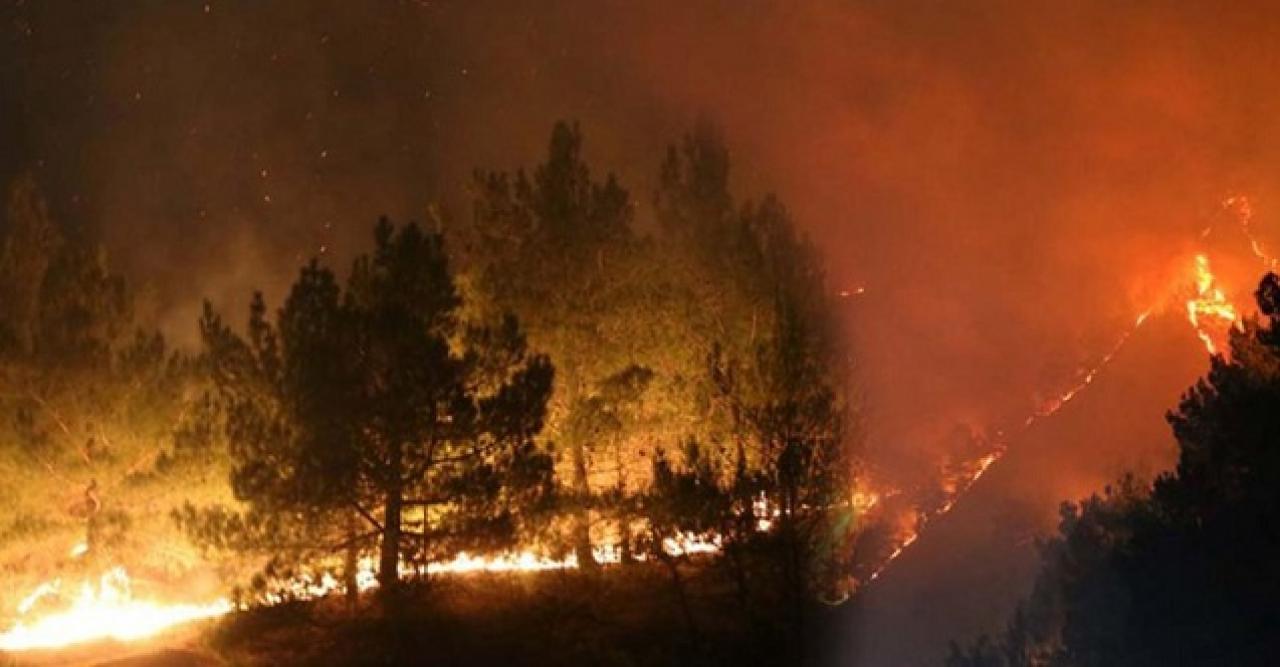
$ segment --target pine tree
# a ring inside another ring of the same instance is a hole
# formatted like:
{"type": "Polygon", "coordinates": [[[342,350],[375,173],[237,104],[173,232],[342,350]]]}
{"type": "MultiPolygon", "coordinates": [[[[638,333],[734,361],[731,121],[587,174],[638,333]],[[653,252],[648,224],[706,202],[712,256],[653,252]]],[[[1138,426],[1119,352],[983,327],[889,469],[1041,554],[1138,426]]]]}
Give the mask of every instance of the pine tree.
{"type": "Polygon", "coordinates": [[[0,242],[0,490],[8,500],[0,510],[0,568],[16,573],[4,596],[21,594],[31,578],[51,575],[51,570],[94,577],[100,568],[124,564],[149,571],[181,574],[196,566],[195,552],[166,519],[169,509],[194,496],[219,496],[218,485],[205,478],[204,466],[191,466],[179,449],[189,398],[195,394],[197,382],[188,359],[169,348],[161,334],[145,330],[132,314],[131,294],[122,276],[112,269],[104,252],[78,228],[53,220],[33,178],[21,177],[12,185],[0,242]],[[32,553],[52,554],[33,564],[32,553]]]}
{"type": "MultiPolygon", "coordinates": [[[[389,595],[398,587],[400,563],[446,559],[463,550],[489,551],[512,544],[523,521],[548,501],[552,492],[550,459],[532,442],[542,427],[553,373],[547,357],[530,354],[516,321],[508,316],[490,327],[463,327],[457,319],[461,302],[448,267],[443,240],[411,224],[397,230],[385,218],[376,226],[374,253],[358,258],[343,289],[330,271],[314,262],[304,268],[273,323],[260,297],[255,298],[245,339],[234,333],[207,307],[202,323],[206,356],[223,405],[222,422],[234,464],[230,483],[249,514],[279,524],[302,524],[273,534],[303,536],[309,554],[363,543],[378,553],[378,580],[389,595]],[[353,516],[365,530],[353,528],[353,516]]],[[[226,512],[191,512],[188,523],[209,535],[232,534],[253,522],[225,520],[226,512]]],[[[224,541],[227,546],[269,546],[256,539],[224,541]]]]}
{"type": "Polygon", "coordinates": [[[476,197],[471,227],[467,231],[468,263],[474,273],[477,290],[495,308],[514,312],[528,329],[533,347],[548,354],[556,365],[559,378],[548,435],[568,451],[568,479],[576,507],[571,542],[579,564],[595,565],[591,542],[591,510],[598,504],[591,483],[593,460],[606,446],[600,431],[590,425],[598,389],[610,377],[640,363],[638,350],[647,344],[634,320],[638,303],[637,286],[644,284],[629,276],[640,266],[641,248],[630,227],[634,207],[629,196],[612,175],[595,181],[582,155],[582,135],[577,126],[557,122],[552,132],[545,161],[536,167],[531,177],[525,173],[477,172],[475,178],[476,197]]]}

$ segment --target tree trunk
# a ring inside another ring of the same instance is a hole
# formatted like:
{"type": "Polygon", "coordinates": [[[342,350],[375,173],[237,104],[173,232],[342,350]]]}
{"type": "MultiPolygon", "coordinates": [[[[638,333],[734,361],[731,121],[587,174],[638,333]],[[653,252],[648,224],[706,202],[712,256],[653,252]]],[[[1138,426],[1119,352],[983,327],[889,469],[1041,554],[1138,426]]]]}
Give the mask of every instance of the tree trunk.
{"type": "Polygon", "coordinates": [[[797,494],[791,484],[784,484],[782,514],[780,518],[785,549],[786,569],[785,578],[792,609],[793,653],[796,665],[805,665],[805,614],[806,578],[804,556],[801,552],[800,535],[796,517],[797,504],[795,500],[797,494]]]}
{"type": "Polygon", "coordinates": [[[400,445],[396,444],[392,449],[388,469],[388,485],[385,491],[383,529],[380,550],[380,559],[378,577],[382,592],[392,596],[399,587],[399,550],[402,532],[403,476],[400,445]]]}
{"type": "Polygon", "coordinates": [[[746,568],[741,543],[735,541],[726,545],[724,551],[729,563],[731,573],[735,586],[736,596],[738,600],[739,609],[747,619],[751,617],[751,600],[746,568]]]}
{"type": "Polygon", "coordinates": [[[636,560],[632,547],[632,541],[628,522],[624,518],[619,524],[619,558],[622,565],[627,566],[635,564],[636,560]]]}
{"type": "Polygon", "coordinates": [[[585,448],[584,443],[575,437],[572,448],[573,478],[574,488],[580,504],[575,514],[572,540],[579,567],[583,569],[594,569],[598,566],[593,553],[590,535],[590,511],[587,505],[590,495],[585,448]]]}
{"type": "Polygon", "coordinates": [[[666,565],[670,574],[677,601],[684,619],[691,643],[697,643],[699,633],[693,613],[684,584],[683,578],[680,573],[676,557],[670,556],[659,556],[660,560],[666,565]]]}
{"type": "Polygon", "coordinates": [[[359,564],[358,559],[358,547],[356,539],[360,525],[360,517],[352,510],[347,513],[346,526],[346,541],[344,571],[344,585],[346,601],[348,612],[354,614],[357,609],[359,592],[357,576],[359,564]]]}

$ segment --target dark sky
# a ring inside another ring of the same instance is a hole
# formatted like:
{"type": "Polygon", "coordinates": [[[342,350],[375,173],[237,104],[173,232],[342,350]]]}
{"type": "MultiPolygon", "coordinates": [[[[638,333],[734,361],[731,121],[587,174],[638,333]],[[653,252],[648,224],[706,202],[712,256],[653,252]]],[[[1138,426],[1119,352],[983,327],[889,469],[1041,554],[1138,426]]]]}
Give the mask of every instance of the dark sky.
{"type": "MultiPolygon", "coordinates": [[[[1280,146],[1280,43],[1273,39],[1280,11],[1273,3],[946,1],[499,2],[259,1],[58,2],[5,0],[0,13],[0,172],[34,171],[62,218],[96,231],[136,282],[147,285],[147,307],[177,339],[190,339],[200,296],[238,312],[255,286],[277,295],[299,261],[322,248],[341,262],[362,246],[375,215],[423,219],[431,202],[444,201],[447,215],[466,215],[464,186],[473,167],[510,168],[536,161],[555,119],[579,119],[596,169],[617,171],[642,203],[648,202],[663,147],[705,112],[725,126],[740,192],[778,191],[827,255],[834,285],[867,287],[866,296],[848,301],[868,405],[870,444],[887,467],[928,460],[934,442],[958,422],[981,426],[1014,422],[1105,350],[1139,311],[1169,294],[1170,277],[1183,271],[1203,225],[1223,218],[1219,202],[1233,192],[1253,197],[1260,234],[1274,238],[1280,146]]],[[[1240,267],[1228,289],[1246,296],[1256,273],[1237,240],[1221,236],[1215,262],[1240,267]]],[[[1102,440],[1078,445],[1109,451],[1129,445],[1102,440]]]]}

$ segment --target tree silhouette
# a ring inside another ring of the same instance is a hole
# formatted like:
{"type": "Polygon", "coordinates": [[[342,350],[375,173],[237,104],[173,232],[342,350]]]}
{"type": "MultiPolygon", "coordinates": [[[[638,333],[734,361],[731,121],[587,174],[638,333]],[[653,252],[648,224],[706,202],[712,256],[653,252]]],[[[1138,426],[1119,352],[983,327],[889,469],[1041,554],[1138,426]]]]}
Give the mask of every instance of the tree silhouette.
{"type": "Polygon", "coordinates": [[[397,588],[401,563],[446,559],[462,550],[492,550],[512,543],[524,519],[549,500],[552,492],[550,459],[532,443],[542,426],[553,373],[547,357],[530,354],[516,321],[508,316],[487,327],[464,327],[457,316],[461,303],[448,267],[442,239],[411,224],[398,229],[383,218],[376,227],[374,253],[358,258],[343,289],[330,271],[314,262],[304,267],[273,323],[260,296],[254,298],[246,338],[233,333],[207,305],[201,324],[207,360],[224,408],[222,422],[233,462],[231,485],[256,521],[230,520],[225,512],[188,512],[188,524],[229,546],[251,547],[258,539],[239,539],[247,526],[275,525],[271,537],[296,536],[313,552],[376,541],[379,582],[388,594],[397,588]]]}
{"type": "Polygon", "coordinates": [[[953,649],[951,665],[1077,665],[1272,664],[1280,649],[1274,629],[1280,606],[1280,451],[1280,313],[1280,281],[1271,273],[1263,279],[1256,295],[1265,323],[1248,322],[1231,336],[1231,357],[1212,356],[1209,372],[1184,395],[1177,409],[1167,416],[1180,449],[1177,467],[1146,488],[1129,478],[1078,505],[1064,504],[1059,535],[1042,546],[1042,569],[1032,593],[1000,641],[1001,652],[953,649]]]}

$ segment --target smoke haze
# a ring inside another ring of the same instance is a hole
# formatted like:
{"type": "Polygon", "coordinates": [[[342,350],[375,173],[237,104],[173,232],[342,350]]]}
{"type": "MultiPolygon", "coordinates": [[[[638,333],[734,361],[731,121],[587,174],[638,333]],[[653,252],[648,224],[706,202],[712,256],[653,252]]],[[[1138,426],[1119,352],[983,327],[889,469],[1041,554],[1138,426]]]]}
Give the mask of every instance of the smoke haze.
{"type": "MultiPolygon", "coordinates": [[[[436,201],[453,218],[469,215],[465,187],[473,167],[508,169],[537,161],[555,119],[579,119],[594,168],[618,173],[646,212],[662,151],[702,113],[719,121],[729,141],[738,195],[777,191],[826,255],[834,288],[866,287],[866,294],[846,300],[868,411],[868,448],[882,475],[909,480],[934,464],[940,442],[959,424],[982,430],[1015,424],[1104,353],[1140,312],[1160,301],[1211,223],[1229,293],[1246,302],[1260,270],[1219,205],[1231,193],[1250,195],[1260,236],[1275,240],[1280,144],[1280,45],[1271,40],[1280,10],[1270,3],[946,2],[354,2],[17,2],[0,8],[0,176],[33,170],[61,218],[93,229],[148,296],[145,305],[177,340],[192,340],[199,294],[238,314],[255,287],[277,298],[300,261],[320,252],[341,268],[364,244],[376,215],[425,220],[436,201]]],[[[1054,498],[1085,491],[1135,460],[1156,469],[1169,461],[1169,442],[1125,442],[1127,416],[1120,410],[1090,430],[1097,437],[1041,449],[1046,460],[1102,459],[1088,474],[1043,465],[1041,491],[1054,498]]],[[[1167,373],[1132,380],[1135,394],[1177,395],[1167,373]]],[[[1183,378],[1204,360],[1192,346],[1183,378]]]]}

